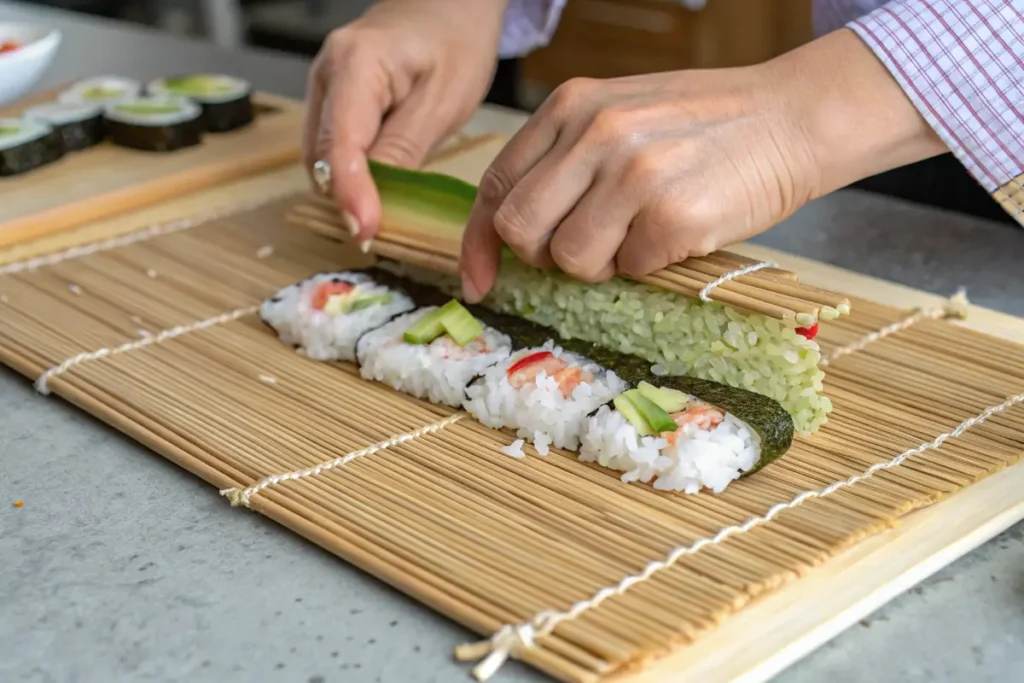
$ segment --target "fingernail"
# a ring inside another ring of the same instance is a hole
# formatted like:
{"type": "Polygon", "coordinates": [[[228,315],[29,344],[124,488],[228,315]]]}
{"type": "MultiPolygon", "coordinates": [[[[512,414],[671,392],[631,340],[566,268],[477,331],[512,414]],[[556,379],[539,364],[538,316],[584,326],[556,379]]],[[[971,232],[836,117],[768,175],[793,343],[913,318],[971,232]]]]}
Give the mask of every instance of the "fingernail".
{"type": "Polygon", "coordinates": [[[469,303],[478,303],[480,299],[479,292],[475,284],[469,276],[464,272],[461,277],[462,283],[462,294],[464,299],[469,303]]]}
{"type": "Polygon", "coordinates": [[[341,219],[351,237],[357,237],[360,230],[359,224],[355,217],[347,211],[342,211],[341,215],[341,219]]]}
{"type": "Polygon", "coordinates": [[[372,238],[362,241],[359,246],[360,250],[363,254],[368,254],[371,249],[373,241],[372,238]]]}

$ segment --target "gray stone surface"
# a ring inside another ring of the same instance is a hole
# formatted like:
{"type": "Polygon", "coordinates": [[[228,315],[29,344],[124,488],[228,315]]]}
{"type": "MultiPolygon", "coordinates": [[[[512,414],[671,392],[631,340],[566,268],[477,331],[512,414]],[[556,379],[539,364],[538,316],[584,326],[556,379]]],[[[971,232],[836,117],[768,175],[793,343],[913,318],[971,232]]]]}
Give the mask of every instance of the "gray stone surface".
{"type": "MultiPolygon", "coordinates": [[[[255,513],[232,509],[207,485],[57,399],[39,398],[19,376],[0,370],[0,681],[102,683],[138,681],[351,683],[465,681],[466,669],[450,661],[451,648],[471,635],[255,513]]],[[[783,683],[1024,681],[1024,526],[1022,522],[897,599],[777,677],[783,683]]],[[[976,303],[1024,316],[1024,231],[854,192],[842,192],[817,202],[755,241],[937,293],[948,294],[964,284],[976,303]]],[[[295,97],[303,93],[306,65],[302,60],[263,53],[226,53],[200,43],[0,2],[0,21],[44,16],[68,31],[64,49],[42,88],[103,70],[144,79],[175,70],[220,69],[252,79],[258,87],[295,97]]],[[[509,664],[498,680],[507,682],[544,680],[519,664],[509,664]]]]}

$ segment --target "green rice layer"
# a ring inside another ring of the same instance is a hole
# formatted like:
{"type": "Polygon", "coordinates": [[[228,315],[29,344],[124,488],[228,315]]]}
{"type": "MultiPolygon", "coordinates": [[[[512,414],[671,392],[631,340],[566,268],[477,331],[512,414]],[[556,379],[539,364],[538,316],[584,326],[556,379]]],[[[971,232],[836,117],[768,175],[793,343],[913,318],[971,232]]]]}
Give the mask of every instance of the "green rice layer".
{"type": "MultiPolygon", "coordinates": [[[[707,302],[619,278],[597,285],[584,284],[556,271],[540,271],[513,259],[505,259],[497,283],[483,303],[491,309],[523,317],[556,330],[563,336],[588,341],[662,365],[671,375],[685,374],[752,391],[775,399],[792,415],[797,432],[804,435],[816,432],[826,421],[832,402],[822,394],[824,373],[818,366],[821,356],[818,344],[796,333],[795,322],[785,322],[759,314],[742,311],[716,302],[707,302]]],[[[415,279],[439,285],[450,294],[458,296],[459,284],[456,279],[402,266],[402,270],[415,279]]]]}

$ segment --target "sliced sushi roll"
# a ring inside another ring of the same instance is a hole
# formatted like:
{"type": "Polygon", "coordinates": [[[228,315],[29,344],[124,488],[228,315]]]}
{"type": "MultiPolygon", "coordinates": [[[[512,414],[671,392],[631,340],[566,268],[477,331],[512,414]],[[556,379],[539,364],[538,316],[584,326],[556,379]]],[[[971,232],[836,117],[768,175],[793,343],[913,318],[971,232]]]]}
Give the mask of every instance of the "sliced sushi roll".
{"type": "Polygon", "coordinates": [[[150,95],[167,95],[187,98],[200,104],[203,110],[203,120],[207,131],[214,133],[231,131],[246,126],[254,120],[254,109],[251,99],[252,87],[247,81],[224,75],[214,74],[194,74],[157,79],[147,84],[146,89],[150,95]]]}
{"type": "Polygon", "coordinates": [[[357,342],[356,355],[363,378],[382,382],[401,392],[439,404],[457,407],[464,402],[466,388],[470,381],[493,365],[507,359],[511,352],[511,340],[507,335],[482,323],[455,299],[441,306],[427,306],[406,314],[362,336],[357,342]]]}
{"type": "Polygon", "coordinates": [[[188,99],[164,96],[141,96],[108,105],[104,111],[105,122],[112,141],[121,146],[145,151],[168,152],[200,144],[202,140],[203,126],[201,119],[202,111],[198,105],[188,99]]]}
{"type": "Polygon", "coordinates": [[[78,103],[56,102],[29,108],[23,114],[24,118],[41,122],[53,127],[62,136],[66,151],[79,151],[100,144],[105,138],[105,125],[103,117],[103,108],[100,104],[86,102],[78,103]]]}
{"type": "Polygon", "coordinates": [[[406,292],[380,283],[364,272],[337,272],[317,275],[302,282],[286,287],[262,304],[260,313],[264,322],[273,328],[283,342],[297,347],[298,352],[312,359],[323,361],[355,361],[355,343],[363,334],[384,324],[396,316],[413,310],[417,306],[406,292]]]}
{"type": "Polygon", "coordinates": [[[60,159],[65,153],[64,141],[60,134],[51,126],[43,122],[26,119],[8,118],[0,118],[0,177],[15,176],[35,170],[60,159]]]}
{"type": "Polygon", "coordinates": [[[587,417],[602,405],[628,389],[628,385],[613,372],[602,367],[587,357],[565,350],[550,340],[541,346],[527,347],[515,352],[511,357],[490,368],[467,388],[464,409],[485,425],[496,429],[505,428],[515,429],[517,436],[533,443],[541,455],[547,454],[549,445],[575,451],[587,423],[587,417]]]}
{"type": "Polygon", "coordinates": [[[81,80],[73,85],[58,96],[60,102],[70,104],[93,104],[101,107],[135,98],[141,93],[142,88],[141,84],[133,80],[114,76],[100,76],[81,80]]]}
{"type": "Polygon", "coordinates": [[[734,480],[757,471],[786,452],[791,444],[794,430],[792,417],[777,402],[761,395],[707,381],[683,377],[652,377],[619,395],[590,416],[581,440],[580,459],[624,472],[622,481],[652,483],[656,489],[694,494],[705,488],[719,494],[734,480]]]}

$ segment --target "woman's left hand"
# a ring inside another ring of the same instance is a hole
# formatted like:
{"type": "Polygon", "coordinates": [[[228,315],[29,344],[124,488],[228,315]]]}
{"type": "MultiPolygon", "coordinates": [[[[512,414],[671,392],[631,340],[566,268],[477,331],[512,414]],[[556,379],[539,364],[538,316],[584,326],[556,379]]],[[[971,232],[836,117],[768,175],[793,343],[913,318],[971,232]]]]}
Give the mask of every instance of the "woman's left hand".
{"type": "Polygon", "coordinates": [[[944,151],[943,146],[872,53],[850,31],[829,35],[804,49],[760,66],[715,70],[672,72],[602,81],[577,79],[559,88],[512,139],[484,174],[463,242],[461,263],[464,297],[477,302],[493,285],[503,243],[531,266],[556,267],[584,282],[602,281],[616,274],[644,275],[691,256],[704,255],[768,229],[810,200],[856,179],[944,151]]]}

